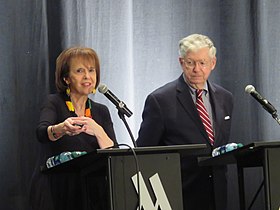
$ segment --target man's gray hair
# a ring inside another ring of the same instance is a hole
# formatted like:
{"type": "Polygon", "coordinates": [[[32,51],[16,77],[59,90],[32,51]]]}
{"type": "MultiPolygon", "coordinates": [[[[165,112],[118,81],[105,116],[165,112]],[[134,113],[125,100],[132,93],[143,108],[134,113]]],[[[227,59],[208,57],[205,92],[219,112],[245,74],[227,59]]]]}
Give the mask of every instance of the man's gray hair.
{"type": "Polygon", "coordinates": [[[216,49],[211,39],[207,36],[199,34],[193,34],[184,38],[179,41],[179,54],[181,58],[184,58],[188,52],[194,52],[202,48],[206,48],[205,47],[209,48],[209,55],[212,59],[213,58],[216,56],[216,49]]]}

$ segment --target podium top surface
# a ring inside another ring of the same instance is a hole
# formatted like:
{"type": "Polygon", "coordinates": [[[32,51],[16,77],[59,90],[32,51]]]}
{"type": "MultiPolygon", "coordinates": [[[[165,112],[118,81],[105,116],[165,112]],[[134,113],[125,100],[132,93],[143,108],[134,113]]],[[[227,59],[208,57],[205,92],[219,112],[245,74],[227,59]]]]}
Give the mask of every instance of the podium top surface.
{"type": "MultiPolygon", "coordinates": [[[[44,173],[69,172],[74,172],[83,169],[92,165],[96,166],[97,170],[105,165],[108,157],[111,156],[119,156],[132,155],[133,153],[132,148],[113,148],[109,149],[98,149],[88,153],[88,154],[81,156],[69,161],[60,164],[51,168],[47,168],[46,166],[41,166],[41,171],[44,173]]],[[[134,152],[138,155],[151,154],[174,153],[178,153],[182,156],[202,156],[209,155],[209,150],[205,144],[188,144],[190,145],[185,145],[163,146],[141,147],[133,148],[134,152]]]]}
{"type": "MultiPolygon", "coordinates": [[[[208,152],[206,144],[190,144],[186,145],[179,145],[163,146],[159,146],[139,147],[133,148],[136,154],[148,154],[169,153],[178,153],[181,155],[207,155],[210,153],[208,152]]],[[[118,155],[130,154],[133,153],[131,148],[113,148],[111,149],[97,149],[97,154],[118,155]]]]}
{"type": "Polygon", "coordinates": [[[244,147],[251,148],[269,148],[276,147],[280,147],[280,141],[263,141],[261,142],[254,142],[244,146],[244,147]]]}
{"type": "Polygon", "coordinates": [[[265,142],[255,142],[245,145],[244,146],[229,152],[220,155],[215,157],[201,158],[199,163],[201,166],[218,165],[234,164],[236,163],[242,166],[253,167],[262,165],[263,157],[263,152],[265,149],[272,148],[280,148],[280,141],[269,141],[265,142]]]}

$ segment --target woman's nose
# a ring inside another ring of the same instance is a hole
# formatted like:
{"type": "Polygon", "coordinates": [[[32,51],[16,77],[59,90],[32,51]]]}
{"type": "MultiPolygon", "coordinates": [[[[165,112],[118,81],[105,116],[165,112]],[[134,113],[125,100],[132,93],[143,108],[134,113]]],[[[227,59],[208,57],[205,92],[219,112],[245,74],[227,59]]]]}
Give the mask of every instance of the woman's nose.
{"type": "Polygon", "coordinates": [[[86,70],[84,76],[84,78],[88,78],[89,76],[89,72],[90,71],[86,70]]]}

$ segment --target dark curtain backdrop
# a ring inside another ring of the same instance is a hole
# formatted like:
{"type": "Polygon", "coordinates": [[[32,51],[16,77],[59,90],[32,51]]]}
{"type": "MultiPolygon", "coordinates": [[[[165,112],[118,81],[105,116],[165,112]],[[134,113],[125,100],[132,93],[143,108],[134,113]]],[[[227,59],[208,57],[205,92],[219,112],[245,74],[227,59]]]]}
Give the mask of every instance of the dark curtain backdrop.
{"type": "MultiPolygon", "coordinates": [[[[37,158],[39,145],[35,136],[35,130],[42,101],[48,93],[55,92],[54,77],[55,59],[62,49],[75,45],[81,45],[94,48],[100,56],[102,72],[101,79],[115,94],[125,101],[134,114],[128,121],[136,139],[145,98],[151,91],[169,81],[178,77],[181,72],[178,62],[178,40],[191,33],[202,33],[212,37],[218,50],[218,64],[210,79],[225,87],[233,93],[235,103],[231,141],[246,144],[256,141],[275,141],[280,139],[279,125],[253,98],[244,92],[245,85],[251,84],[277,108],[280,108],[279,87],[280,27],[280,0],[158,0],[150,1],[116,0],[112,1],[90,0],[1,0],[0,7],[0,136],[0,209],[11,210],[29,210],[28,195],[30,180],[37,158]]],[[[118,140],[122,143],[131,143],[125,128],[118,116],[114,106],[103,96],[98,93],[92,99],[107,105],[111,111],[118,140]]],[[[260,169],[251,168],[245,171],[247,187],[247,197],[250,201],[263,179],[260,169]]],[[[229,210],[235,210],[239,208],[236,168],[233,164],[229,169],[229,210]]],[[[263,209],[263,190],[252,209],[263,209]]]]}

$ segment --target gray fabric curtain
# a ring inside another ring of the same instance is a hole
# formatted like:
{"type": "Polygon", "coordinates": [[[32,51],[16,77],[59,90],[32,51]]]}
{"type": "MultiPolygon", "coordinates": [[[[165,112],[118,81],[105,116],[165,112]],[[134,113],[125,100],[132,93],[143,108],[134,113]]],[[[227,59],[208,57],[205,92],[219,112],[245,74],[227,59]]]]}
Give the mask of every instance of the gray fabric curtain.
{"type": "MultiPolygon", "coordinates": [[[[147,95],[156,88],[178,77],[181,71],[178,61],[178,40],[192,33],[202,33],[212,38],[217,48],[218,64],[210,79],[230,90],[234,95],[234,112],[231,142],[239,142],[246,144],[256,141],[270,141],[279,140],[279,125],[252,97],[244,92],[245,85],[251,84],[277,108],[280,108],[279,93],[279,71],[280,43],[279,38],[280,2],[276,0],[158,0],[150,1],[116,0],[112,1],[94,0],[2,0],[0,6],[0,120],[0,173],[0,179],[0,209],[30,209],[28,202],[28,189],[38,150],[38,144],[35,135],[35,130],[41,104],[47,94],[55,91],[54,78],[55,59],[62,49],[75,45],[93,47],[99,55],[101,62],[101,82],[106,84],[112,92],[125,102],[134,113],[132,117],[127,119],[135,138],[139,129],[144,101],[147,95]]],[[[110,109],[119,143],[127,143],[132,145],[130,138],[114,107],[103,95],[96,93],[92,99],[105,104],[110,109]]],[[[234,210],[239,208],[237,182],[235,166],[229,166],[229,209],[234,210]]],[[[250,169],[246,174],[248,195],[255,193],[263,178],[260,169],[250,169]]],[[[254,205],[254,209],[263,209],[262,193],[254,205]]],[[[247,196],[250,201],[252,196],[247,196]]]]}
{"type": "Polygon", "coordinates": [[[35,136],[35,129],[38,119],[39,107],[44,97],[49,91],[48,45],[46,9],[44,1],[35,1],[31,0],[21,1],[13,0],[5,1],[1,0],[0,7],[0,73],[0,139],[0,184],[1,188],[0,193],[0,208],[8,210],[23,209],[29,209],[28,198],[28,190],[31,176],[37,156],[37,144],[35,136]]]}

